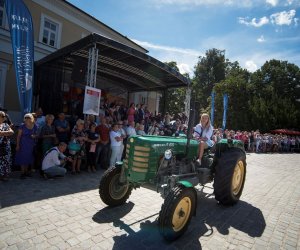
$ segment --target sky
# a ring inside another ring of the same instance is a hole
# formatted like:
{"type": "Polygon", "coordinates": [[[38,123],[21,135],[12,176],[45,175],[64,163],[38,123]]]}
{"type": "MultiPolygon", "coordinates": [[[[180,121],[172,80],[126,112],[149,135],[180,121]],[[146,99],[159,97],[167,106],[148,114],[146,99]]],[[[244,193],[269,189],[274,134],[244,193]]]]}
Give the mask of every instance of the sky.
{"type": "Polygon", "coordinates": [[[205,56],[206,51],[213,48],[225,50],[225,57],[232,62],[238,61],[241,67],[253,72],[260,68],[267,61],[273,59],[287,61],[300,66],[300,0],[105,0],[68,0],[68,1],[143,47],[149,51],[149,55],[163,62],[176,61],[181,73],[188,73],[193,76],[194,68],[198,61],[200,56],[205,56]]]}

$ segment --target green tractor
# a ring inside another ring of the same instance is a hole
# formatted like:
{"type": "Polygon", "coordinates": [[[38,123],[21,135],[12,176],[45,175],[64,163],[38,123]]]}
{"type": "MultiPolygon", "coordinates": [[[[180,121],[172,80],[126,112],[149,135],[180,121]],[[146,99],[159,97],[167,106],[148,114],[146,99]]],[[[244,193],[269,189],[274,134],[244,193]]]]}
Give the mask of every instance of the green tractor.
{"type": "Polygon", "coordinates": [[[220,203],[224,205],[233,205],[238,201],[242,193],[244,185],[246,173],[246,156],[242,142],[237,140],[223,139],[214,146],[214,150],[210,149],[205,151],[201,166],[196,161],[198,152],[199,142],[188,135],[187,137],[147,136],[133,136],[128,139],[126,151],[126,156],[123,162],[117,163],[114,167],[107,170],[103,175],[100,182],[99,191],[100,196],[103,202],[109,206],[118,206],[124,204],[129,197],[133,188],[145,187],[160,192],[164,200],[159,216],[158,221],[159,231],[166,240],[170,241],[174,240],[183,234],[186,230],[190,222],[192,216],[196,214],[197,198],[197,191],[195,187],[198,185],[204,185],[213,181],[215,199],[220,203]]]}

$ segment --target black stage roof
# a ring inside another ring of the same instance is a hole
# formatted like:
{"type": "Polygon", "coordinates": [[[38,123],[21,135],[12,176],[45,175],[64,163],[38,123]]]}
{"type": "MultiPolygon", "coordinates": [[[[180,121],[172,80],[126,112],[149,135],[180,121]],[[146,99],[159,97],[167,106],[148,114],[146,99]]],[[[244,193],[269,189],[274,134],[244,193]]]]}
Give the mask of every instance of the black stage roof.
{"type": "Polygon", "coordinates": [[[102,81],[116,85],[130,92],[164,90],[162,89],[177,87],[187,87],[189,80],[178,72],[167,65],[148,55],[130,47],[95,33],[92,34],[53,53],[36,62],[37,67],[53,63],[56,67],[60,67],[72,71],[74,68],[75,62],[79,60],[85,61],[87,66],[87,61],[89,54],[89,49],[96,45],[99,51],[98,60],[97,77],[101,80],[100,85],[102,81]]]}

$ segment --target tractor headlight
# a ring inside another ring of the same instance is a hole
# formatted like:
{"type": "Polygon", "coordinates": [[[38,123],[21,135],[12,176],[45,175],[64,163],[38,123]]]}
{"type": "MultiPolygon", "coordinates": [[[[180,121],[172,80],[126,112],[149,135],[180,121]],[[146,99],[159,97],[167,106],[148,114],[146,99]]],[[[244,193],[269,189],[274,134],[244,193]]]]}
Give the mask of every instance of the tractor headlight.
{"type": "Polygon", "coordinates": [[[164,156],[166,160],[170,160],[172,157],[172,151],[169,149],[164,152],[164,156]]]}

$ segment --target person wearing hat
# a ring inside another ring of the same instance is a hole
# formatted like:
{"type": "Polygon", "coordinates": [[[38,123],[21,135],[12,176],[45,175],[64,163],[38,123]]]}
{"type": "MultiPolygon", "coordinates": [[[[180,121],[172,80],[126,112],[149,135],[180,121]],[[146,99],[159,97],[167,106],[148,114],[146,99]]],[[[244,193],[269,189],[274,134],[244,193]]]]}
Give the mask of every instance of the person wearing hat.
{"type": "Polygon", "coordinates": [[[24,115],[24,123],[19,127],[17,136],[16,145],[16,151],[15,164],[21,166],[21,170],[22,172],[20,177],[21,179],[25,179],[27,177],[31,177],[31,174],[28,169],[29,165],[33,165],[34,159],[33,152],[37,136],[37,126],[35,125],[35,121],[33,115],[30,113],[28,113],[24,115]]]}

